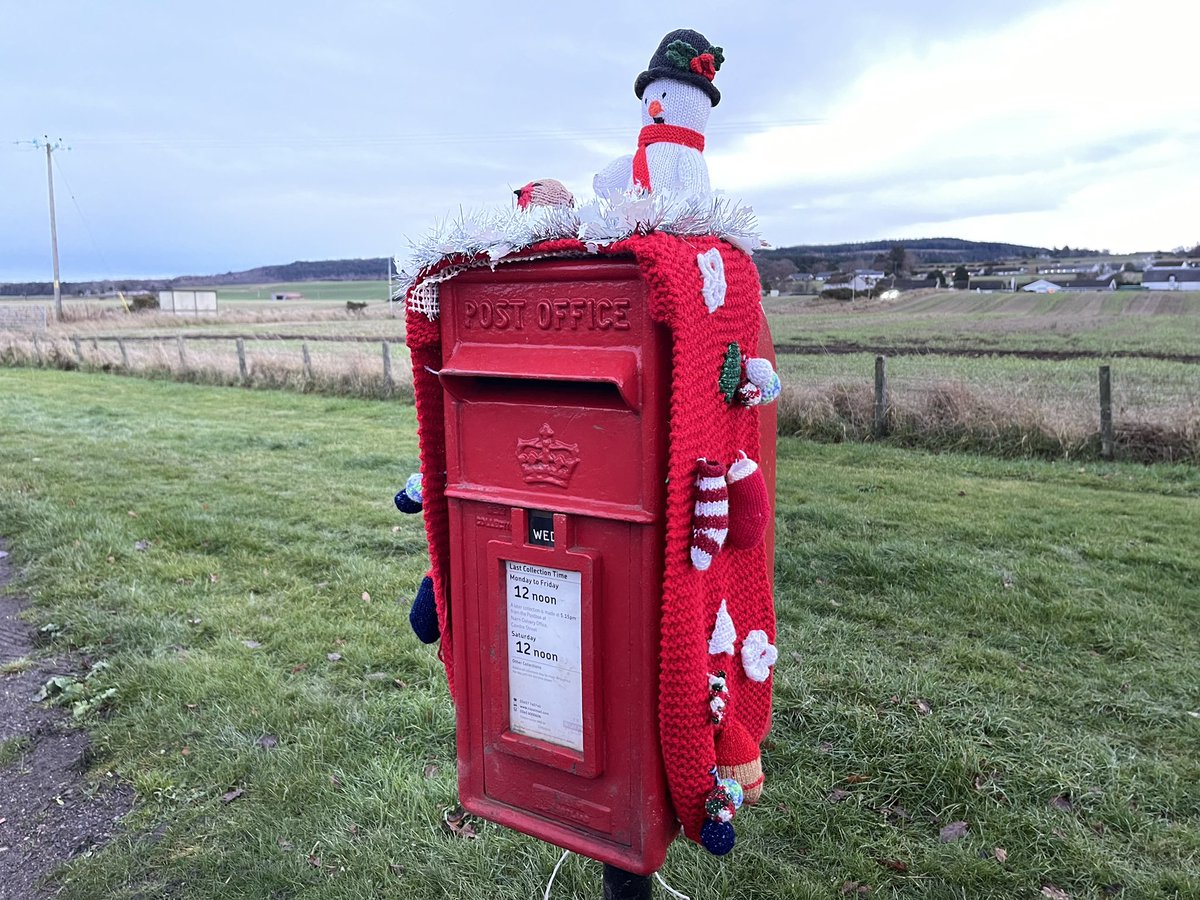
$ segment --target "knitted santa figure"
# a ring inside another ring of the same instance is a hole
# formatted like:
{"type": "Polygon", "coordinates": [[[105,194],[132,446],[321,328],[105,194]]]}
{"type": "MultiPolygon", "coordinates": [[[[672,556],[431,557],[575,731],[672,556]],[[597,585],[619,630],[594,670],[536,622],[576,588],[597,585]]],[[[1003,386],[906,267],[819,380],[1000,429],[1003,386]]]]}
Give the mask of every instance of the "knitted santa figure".
{"type": "Polygon", "coordinates": [[[708,194],[710,190],[708,171],[702,154],[705,143],[704,133],[711,109],[720,102],[720,92],[712,82],[724,59],[722,48],[713,46],[701,33],[688,29],[680,29],[665,35],[647,67],[635,81],[634,92],[642,104],[642,126],[635,155],[618,158],[594,177],[593,188],[598,196],[611,199],[633,189],[691,196],[708,194]]]}

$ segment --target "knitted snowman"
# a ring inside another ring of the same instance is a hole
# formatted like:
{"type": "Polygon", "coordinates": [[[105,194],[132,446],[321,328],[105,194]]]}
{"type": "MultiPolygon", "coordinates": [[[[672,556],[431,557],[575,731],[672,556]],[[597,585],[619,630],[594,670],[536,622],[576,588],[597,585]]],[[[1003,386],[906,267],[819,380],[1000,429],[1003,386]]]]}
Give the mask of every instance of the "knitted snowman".
{"type": "Polygon", "coordinates": [[[712,82],[724,59],[722,48],[712,46],[701,33],[688,29],[680,29],[666,34],[647,67],[634,82],[635,95],[642,101],[642,125],[636,154],[615,160],[593,178],[593,188],[599,197],[613,199],[632,189],[689,196],[703,195],[710,192],[708,172],[702,153],[705,142],[704,133],[711,109],[720,102],[720,93],[712,82]]]}

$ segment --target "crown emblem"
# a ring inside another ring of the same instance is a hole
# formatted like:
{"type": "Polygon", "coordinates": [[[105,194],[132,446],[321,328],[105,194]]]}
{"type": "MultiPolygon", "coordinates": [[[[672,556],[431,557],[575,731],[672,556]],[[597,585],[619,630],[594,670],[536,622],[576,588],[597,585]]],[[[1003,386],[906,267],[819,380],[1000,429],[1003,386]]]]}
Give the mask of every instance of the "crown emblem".
{"type": "Polygon", "coordinates": [[[547,422],[541,427],[538,438],[518,439],[516,457],[521,466],[525,483],[530,484],[550,484],[565,488],[580,460],[578,445],[565,443],[554,438],[554,432],[547,422]]]}

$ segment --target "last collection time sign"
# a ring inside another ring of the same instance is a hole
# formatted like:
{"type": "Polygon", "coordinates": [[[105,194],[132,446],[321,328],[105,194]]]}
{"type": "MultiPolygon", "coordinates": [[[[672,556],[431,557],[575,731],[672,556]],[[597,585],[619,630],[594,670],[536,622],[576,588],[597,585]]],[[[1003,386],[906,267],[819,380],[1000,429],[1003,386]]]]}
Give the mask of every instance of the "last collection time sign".
{"type": "Polygon", "coordinates": [[[581,573],[505,560],[506,578],[510,731],[536,738],[583,752],[581,620],[581,573]]]}

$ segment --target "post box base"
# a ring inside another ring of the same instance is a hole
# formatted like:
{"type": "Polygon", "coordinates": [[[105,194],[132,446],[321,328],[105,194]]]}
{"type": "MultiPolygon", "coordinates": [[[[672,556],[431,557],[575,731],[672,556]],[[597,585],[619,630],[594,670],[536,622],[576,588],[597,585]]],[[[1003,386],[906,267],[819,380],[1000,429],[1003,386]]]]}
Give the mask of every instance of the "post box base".
{"type": "Polygon", "coordinates": [[[598,849],[596,836],[569,828],[550,820],[540,819],[534,823],[527,812],[483,798],[461,797],[462,806],[469,812],[500,825],[527,833],[535,825],[538,838],[573,853],[595,859],[629,876],[649,876],[660,869],[665,861],[669,843],[654,852],[636,851],[631,847],[625,852],[608,842],[598,849]]]}

